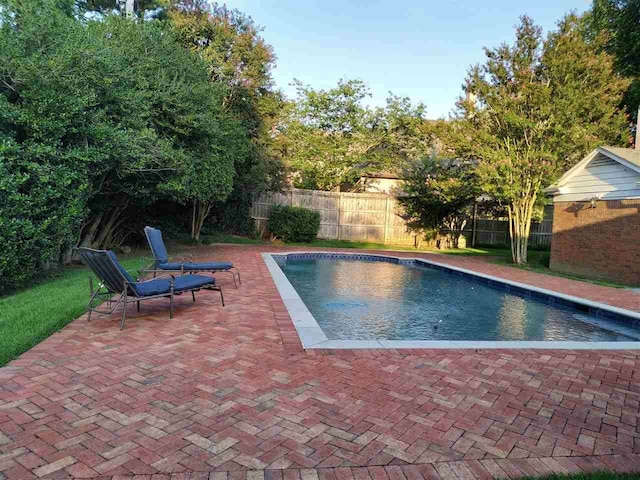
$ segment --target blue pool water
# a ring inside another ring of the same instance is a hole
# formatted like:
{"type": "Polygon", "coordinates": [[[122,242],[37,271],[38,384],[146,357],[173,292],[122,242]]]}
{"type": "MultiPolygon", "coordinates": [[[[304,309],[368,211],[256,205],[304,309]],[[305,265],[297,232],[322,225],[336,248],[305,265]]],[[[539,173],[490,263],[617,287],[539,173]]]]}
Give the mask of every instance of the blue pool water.
{"type": "Polygon", "coordinates": [[[329,339],[346,340],[384,339],[393,340],[476,340],[497,341],[502,340],[630,341],[638,340],[618,332],[629,333],[629,325],[622,322],[594,317],[571,307],[513,292],[446,271],[415,263],[399,264],[385,262],[336,258],[290,258],[274,256],[286,276],[329,339]]]}

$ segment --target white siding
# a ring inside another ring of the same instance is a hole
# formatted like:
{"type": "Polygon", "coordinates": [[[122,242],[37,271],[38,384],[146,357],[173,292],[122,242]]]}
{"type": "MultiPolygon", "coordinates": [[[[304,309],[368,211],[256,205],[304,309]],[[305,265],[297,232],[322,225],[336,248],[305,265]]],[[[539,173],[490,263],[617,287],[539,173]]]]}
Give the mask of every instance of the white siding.
{"type": "Polygon", "coordinates": [[[633,170],[603,155],[599,154],[582,170],[561,187],[561,194],[555,196],[553,200],[557,202],[566,201],[586,201],[596,196],[604,200],[616,200],[628,198],[640,198],[640,173],[633,170]]]}
{"type": "Polygon", "coordinates": [[[391,195],[397,194],[401,187],[402,182],[398,179],[374,178],[367,178],[366,181],[364,191],[368,193],[382,193],[386,194],[391,195]]]}

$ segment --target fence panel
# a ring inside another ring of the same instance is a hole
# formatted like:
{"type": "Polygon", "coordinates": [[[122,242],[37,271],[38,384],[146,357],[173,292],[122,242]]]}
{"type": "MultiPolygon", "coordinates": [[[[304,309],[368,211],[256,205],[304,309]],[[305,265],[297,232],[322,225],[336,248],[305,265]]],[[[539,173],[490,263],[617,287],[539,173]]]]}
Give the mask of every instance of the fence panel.
{"type": "MultiPolygon", "coordinates": [[[[401,215],[401,207],[396,198],[382,194],[364,193],[330,192],[294,189],[286,192],[263,194],[254,200],[251,211],[251,216],[260,232],[265,231],[272,206],[277,204],[306,207],[321,213],[321,223],[318,238],[357,241],[367,241],[379,243],[402,245],[414,245],[416,234],[410,231],[401,215]]],[[[506,245],[509,241],[508,225],[506,221],[477,218],[475,224],[475,243],[487,245],[506,245]]],[[[544,221],[532,223],[529,244],[533,247],[550,247],[552,232],[552,208],[545,208],[544,221]]],[[[469,221],[461,233],[467,239],[467,245],[471,245],[473,235],[473,222],[469,221]]]]}

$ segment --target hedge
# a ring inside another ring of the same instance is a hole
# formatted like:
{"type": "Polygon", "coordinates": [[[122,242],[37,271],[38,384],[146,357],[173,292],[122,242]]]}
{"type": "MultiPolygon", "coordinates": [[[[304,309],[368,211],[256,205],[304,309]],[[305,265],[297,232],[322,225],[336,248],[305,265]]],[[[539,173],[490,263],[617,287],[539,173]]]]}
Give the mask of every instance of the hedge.
{"type": "Polygon", "coordinates": [[[287,242],[313,242],[317,236],[320,226],[320,213],[315,211],[300,207],[273,205],[269,220],[269,229],[272,235],[287,242]]]}

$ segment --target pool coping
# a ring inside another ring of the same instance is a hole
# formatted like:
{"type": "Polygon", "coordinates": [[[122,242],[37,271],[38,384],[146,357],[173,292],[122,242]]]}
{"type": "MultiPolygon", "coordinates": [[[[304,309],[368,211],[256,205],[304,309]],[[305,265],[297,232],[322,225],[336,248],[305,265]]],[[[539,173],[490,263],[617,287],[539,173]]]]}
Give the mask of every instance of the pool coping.
{"type": "Polygon", "coordinates": [[[393,340],[376,339],[372,340],[329,340],[312,314],[275,260],[272,256],[305,255],[332,255],[387,258],[403,262],[414,262],[423,263],[441,269],[445,269],[559,299],[563,301],[581,305],[613,314],[625,316],[640,321],[640,312],[630,310],[550,290],[455,266],[422,258],[365,253],[326,251],[292,251],[288,252],[262,252],[262,257],[297,332],[304,349],[551,349],[584,350],[621,350],[640,349],[640,342],[533,341],[507,341],[393,340]]]}

